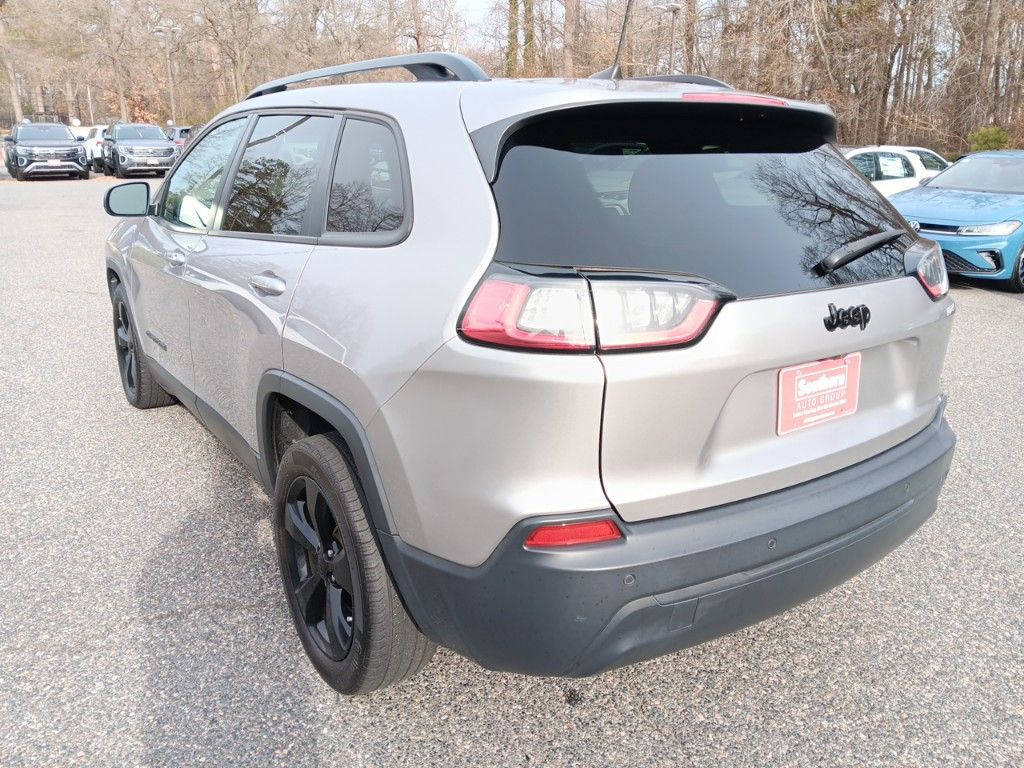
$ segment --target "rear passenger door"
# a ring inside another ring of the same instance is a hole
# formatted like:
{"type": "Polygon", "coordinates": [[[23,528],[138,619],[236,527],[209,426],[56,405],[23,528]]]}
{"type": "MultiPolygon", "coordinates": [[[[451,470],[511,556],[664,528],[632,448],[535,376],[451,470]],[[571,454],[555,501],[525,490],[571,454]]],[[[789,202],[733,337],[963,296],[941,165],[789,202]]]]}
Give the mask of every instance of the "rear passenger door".
{"type": "Polygon", "coordinates": [[[281,331],[292,294],[315,242],[315,224],[324,209],[323,193],[342,118],[329,113],[307,114],[284,112],[254,115],[238,153],[213,227],[189,260],[186,277],[191,287],[189,302],[192,357],[195,369],[195,389],[199,411],[212,430],[223,437],[243,460],[257,453],[257,389],[264,371],[281,367],[281,331]]]}

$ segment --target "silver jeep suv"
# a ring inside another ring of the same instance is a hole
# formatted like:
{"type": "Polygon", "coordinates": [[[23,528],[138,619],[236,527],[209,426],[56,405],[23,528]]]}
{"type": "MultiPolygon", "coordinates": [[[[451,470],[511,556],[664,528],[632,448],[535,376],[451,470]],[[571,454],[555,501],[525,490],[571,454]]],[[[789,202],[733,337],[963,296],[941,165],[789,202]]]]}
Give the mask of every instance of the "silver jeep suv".
{"type": "Polygon", "coordinates": [[[139,409],[181,402],[231,449],[273,496],[276,539],[286,596],[302,645],[326,682],[344,693],[364,693],[415,674],[442,644],[492,669],[539,675],[588,675],[671,652],[743,627],[815,596],[868,567],[903,541],[934,512],[956,441],[943,416],[940,375],[954,312],[940,251],[918,236],[835,149],[835,116],[822,106],[745,93],[705,78],[490,81],[474,62],[451,54],[419,54],[318,70],[266,84],[209,123],[153,195],[138,181],[110,189],[105,209],[125,217],[107,243],[107,279],[113,306],[117,358],[127,399],[139,409]],[[289,87],[306,81],[392,67],[406,68],[418,82],[289,87]]]}

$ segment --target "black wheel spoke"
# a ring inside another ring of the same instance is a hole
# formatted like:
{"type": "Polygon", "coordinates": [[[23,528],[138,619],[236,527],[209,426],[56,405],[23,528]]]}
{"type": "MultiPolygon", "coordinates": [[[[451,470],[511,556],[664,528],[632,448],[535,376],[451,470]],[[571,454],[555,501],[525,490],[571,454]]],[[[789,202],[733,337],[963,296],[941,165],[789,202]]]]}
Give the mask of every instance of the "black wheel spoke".
{"type": "Polygon", "coordinates": [[[295,595],[299,610],[307,623],[312,624],[318,623],[324,615],[325,611],[324,601],[325,597],[324,593],[325,587],[323,580],[315,575],[311,575],[299,584],[295,591],[295,595]]]}
{"type": "Polygon", "coordinates": [[[333,577],[334,583],[350,595],[353,595],[353,583],[349,560],[346,551],[342,548],[331,560],[331,572],[333,577]]]}
{"type": "Polygon", "coordinates": [[[328,642],[333,653],[340,656],[346,653],[351,642],[352,629],[347,618],[343,591],[339,588],[334,586],[327,586],[327,603],[325,615],[325,623],[328,642]]]}
{"type": "Polygon", "coordinates": [[[285,528],[289,535],[304,549],[312,553],[319,552],[321,544],[318,534],[307,522],[302,512],[301,502],[290,502],[286,505],[285,514],[285,528]]]}

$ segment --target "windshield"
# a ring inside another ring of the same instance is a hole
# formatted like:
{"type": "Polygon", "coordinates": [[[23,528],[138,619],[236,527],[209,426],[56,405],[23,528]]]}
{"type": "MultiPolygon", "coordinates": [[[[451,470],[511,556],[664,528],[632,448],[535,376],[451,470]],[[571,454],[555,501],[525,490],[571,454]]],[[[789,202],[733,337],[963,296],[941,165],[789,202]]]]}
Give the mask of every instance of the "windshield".
{"type": "Polygon", "coordinates": [[[74,140],[75,137],[67,127],[63,125],[23,125],[18,128],[18,140],[74,140]]]}
{"type": "Polygon", "coordinates": [[[1004,156],[969,156],[962,159],[928,182],[928,187],[935,188],[988,192],[1024,194],[1024,156],[1002,155],[1004,156]]]}
{"type": "Polygon", "coordinates": [[[121,125],[116,128],[116,139],[128,139],[147,140],[151,139],[166,140],[166,136],[160,128],[154,125],[121,125]]]}
{"type": "Polygon", "coordinates": [[[840,247],[881,230],[904,227],[897,213],[824,138],[777,111],[756,116],[718,107],[697,115],[673,105],[632,106],[628,112],[603,106],[574,109],[530,125],[512,137],[493,187],[501,223],[496,260],[515,263],[670,272],[707,278],[741,297],[771,295],[888,278],[905,274],[903,252],[912,240],[910,234],[824,276],[813,267],[840,247]]]}

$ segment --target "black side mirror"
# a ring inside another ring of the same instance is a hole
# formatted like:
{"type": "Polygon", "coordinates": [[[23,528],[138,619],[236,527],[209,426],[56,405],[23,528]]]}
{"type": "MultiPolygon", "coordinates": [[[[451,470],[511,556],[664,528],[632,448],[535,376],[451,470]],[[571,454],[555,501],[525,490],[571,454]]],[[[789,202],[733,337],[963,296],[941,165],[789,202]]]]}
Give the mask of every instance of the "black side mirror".
{"type": "Polygon", "coordinates": [[[15,140],[13,136],[8,135],[4,137],[4,142],[14,143],[15,140]]]}
{"type": "Polygon", "coordinates": [[[85,137],[83,136],[77,136],[75,137],[76,141],[81,142],[85,141],[85,137]]]}
{"type": "Polygon", "coordinates": [[[150,190],[147,182],[132,182],[111,187],[106,193],[104,200],[104,209],[109,215],[129,217],[144,216],[148,215],[150,190]]]}

